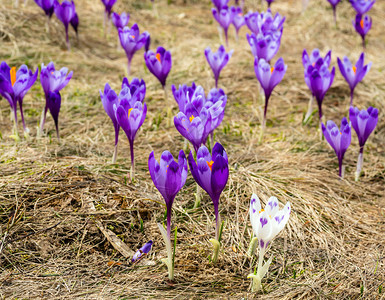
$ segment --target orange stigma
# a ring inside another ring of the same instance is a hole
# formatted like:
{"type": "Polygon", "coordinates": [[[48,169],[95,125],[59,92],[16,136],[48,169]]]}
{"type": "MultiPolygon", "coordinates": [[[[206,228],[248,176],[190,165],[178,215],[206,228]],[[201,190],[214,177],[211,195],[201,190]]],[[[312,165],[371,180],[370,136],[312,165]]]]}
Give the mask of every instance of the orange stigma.
{"type": "Polygon", "coordinates": [[[352,67],[354,74],[356,74],[356,70],[357,70],[356,66],[354,66],[352,67]]]}
{"type": "Polygon", "coordinates": [[[135,39],[135,36],[133,35],[130,36],[134,39],[135,39]]]}
{"type": "Polygon", "coordinates": [[[10,74],[11,82],[12,85],[13,87],[16,81],[16,67],[12,67],[10,71],[10,74]]]}
{"type": "Polygon", "coordinates": [[[195,118],[192,114],[189,119],[190,120],[190,124],[194,119],[195,118]]]}
{"type": "Polygon", "coordinates": [[[261,209],[259,212],[259,214],[265,211],[263,210],[265,209],[261,209]]]}
{"type": "Polygon", "coordinates": [[[360,24],[360,25],[363,30],[364,26],[364,21],[365,20],[361,19],[360,24]]]}
{"type": "Polygon", "coordinates": [[[206,161],[208,166],[209,166],[211,172],[212,170],[212,166],[214,162],[212,160],[209,162],[210,161],[206,161]]]}
{"type": "Polygon", "coordinates": [[[128,119],[130,116],[131,112],[133,108],[130,108],[128,111],[128,119]]]}
{"type": "Polygon", "coordinates": [[[317,62],[313,62],[312,66],[314,67],[316,63],[317,62]]]}
{"type": "Polygon", "coordinates": [[[161,61],[161,57],[160,53],[158,53],[156,54],[156,58],[160,63],[161,61]]]}
{"type": "Polygon", "coordinates": [[[271,71],[272,74],[274,70],[274,67],[272,67],[270,71],[271,71]]]}
{"type": "Polygon", "coordinates": [[[238,16],[242,16],[244,14],[240,13],[239,12],[238,16]]]}

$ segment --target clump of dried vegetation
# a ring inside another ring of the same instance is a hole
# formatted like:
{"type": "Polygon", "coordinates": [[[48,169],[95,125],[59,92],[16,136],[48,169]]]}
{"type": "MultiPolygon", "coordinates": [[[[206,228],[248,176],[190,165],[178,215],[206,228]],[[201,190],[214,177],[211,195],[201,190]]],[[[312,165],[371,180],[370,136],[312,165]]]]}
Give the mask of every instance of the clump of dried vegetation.
{"type": "MultiPolygon", "coordinates": [[[[257,144],[263,106],[253,68],[253,61],[243,27],[238,44],[231,35],[230,46],[235,52],[219,81],[229,98],[224,120],[215,137],[227,150],[231,167],[229,182],[220,202],[220,213],[225,223],[222,252],[216,266],[209,262],[211,251],[209,240],[214,234],[214,210],[208,197],[204,197],[201,208],[193,209],[195,185],[191,176],[175,201],[173,215],[174,226],[178,226],[175,282],[168,282],[166,268],[158,259],[166,256],[163,241],[156,225],[164,220],[164,204],[152,183],[147,168],[148,155],[154,149],[158,158],[162,151],[168,149],[175,154],[183,147],[183,139],[167,120],[167,107],[172,103],[175,114],[178,108],[171,98],[166,102],[158,82],[145,68],[141,51],[134,56],[132,70],[133,76],[146,79],[148,115],[136,141],[136,179],[133,184],[126,179],[130,167],[128,143],[122,131],[117,164],[110,164],[113,148],[113,127],[102,107],[98,92],[108,81],[117,91],[125,74],[126,59],[124,52],[116,47],[116,31],[112,27],[109,38],[103,38],[103,9],[101,1],[76,1],[80,20],[79,41],[71,31],[72,51],[66,52],[63,27],[54,17],[47,34],[44,13],[30,0],[25,8],[13,9],[10,0],[0,2],[0,58],[15,66],[25,63],[34,68],[53,60],[58,67],[66,66],[75,72],[73,78],[64,90],[60,123],[62,142],[57,144],[52,118],[48,118],[45,138],[35,139],[36,129],[44,103],[42,90],[38,81],[25,98],[25,115],[32,139],[16,143],[9,137],[12,129],[7,101],[0,99],[0,298],[90,298],[229,298],[254,297],[247,293],[251,283],[246,277],[253,265],[245,255],[251,235],[248,213],[249,198],[254,191],[264,202],[273,194],[283,203],[291,201],[293,212],[287,227],[278,237],[269,252],[275,256],[269,273],[263,283],[263,296],[272,299],[313,298],[344,299],[360,298],[375,299],[384,298],[385,262],[385,123],[384,114],[385,92],[385,25],[383,17],[385,4],[378,0],[371,12],[373,23],[366,53],[373,66],[366,78],[357,88],[355,102],[360,108],[372,105],[380,109],[379,124],[366,146],[364,173],[359,183],[353,180],[358,148],[356,137],[346,155],[346,177],[341,181],[337,176],[337,160],[327,143],[319,140],[317,119],[304,126],[302,121],[310,94],[304,82],[301,55],[303,49],[320,48],[323,53],[332,48],[332,64],[336,66],[336,58],[346,55],[355,60],[361,52],[361,43],[351,24],[354,13],[347,0],[338,6],[338,27],[333,26],[332,11],[326,1],[311,1],[306,11],[301,14],[301,1],[278,0],[272,8],[287,17],[279,56],[284,57],[289,69],[269,102],[268,123],[263,145],[257,144]],[[146,259],[135,265],[130,265],[128,257],[150,238],[154,241],[153,250],[146,259]]],[[[173,52],[173,66],[167,85],[196,82],[207,90],[213,87],[214,81],[203,54],[205,47],[219,47],[219,40],[208,1],[157,1],[158,17],[153,16],[149,1],[121,1],[115,6],[118,11],[130,11],[132,25],[135,21],[152,35],[152,48],[162,45],[173,52]]],[[[347,84],[337,70],[335,81],[324,102],[325,119],[338,121],[348,113],[349,92],[347,84]]],[[[248,8],[260,10],[260,1],[245,1],[248,8]]]]}

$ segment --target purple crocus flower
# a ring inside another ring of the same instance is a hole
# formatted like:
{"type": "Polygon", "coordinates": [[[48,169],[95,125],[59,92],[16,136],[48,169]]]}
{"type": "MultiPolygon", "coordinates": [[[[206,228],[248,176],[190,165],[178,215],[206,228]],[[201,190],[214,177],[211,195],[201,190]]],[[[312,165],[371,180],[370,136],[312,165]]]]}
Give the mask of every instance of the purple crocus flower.
{"type": "Polygon", "coordinates": [[[372,21],[371,17],[367,15],[363,15],[357,14],[355,20],[352,21],[352,23],[357,33],[361,36],[362,40],[362,44],[364,49],[366,48],[365,41],[365,37],[367,33],[368,33],[372,26],[372,21]]]}
{"type": "Polygon", "coordinates": [[[164,89],[166,84],[167,77],[171,69],[172,65],[172,60],[170,51],[166,51],[164,47],[158,47],[155,53],[150,50],[144,53],[144,57],[146,65],[149,70],[159,81],[164,89]]]}
{"type": "Polygon", "coordinates": [[[271,7],[271,4],[275,1],[273,0],[266,0],[267,3],[269,8],[271,7]]]}
{"type": "MultiPolygon", "coordinates": [[[[53,101],[58,103],[58,95],[54,96],[57,98],[52,98],[52,93],[58,92],[66,86],[72,77],[73,73],[72,71],[68,73],[68,68],[63,67],[59,70],[55,70],[54,62],[50,62],[46,67],[43,63],[41,67],[40,78],[41,84],[43,88],[45,94],[46,104],[42,114],[42,117],[40,125],[40,133],[44,132],[43,131],[46,117],[47,110],[50,109],[52,115],[52,111],[50,107],[52,108],[52,104],[48,103],[53,101]]],[[[56,128],[57,133],[59,132],[57,126],[56,128]]],[[[59,107],[60,110],[60,104],[59,107]]]]}
{"type": "Polygon", "coordinates": [[[152,239],[145,244],[134,254],[132,259],[131,262],[134,263],[138,262],[139,261],[146,255],[150,252],[152,248],[153,243],[152,239]]]}
{"type": "Polygon", "coordinates": [[[231,7],[231,12],[233,15],[233,19],[232,24],[234,25],[236,33],[236,37],[238,41],[238,33],[241,27],[245,25],[245,19],[243,15],[243,12],[241,7],[231,7]]]}
{"type": "Polygon", "coordinates": [[[146,44],[149,35],[148,32],[143,32],[141,35],[140,33],[138,25],[135,23],[131,28],[127,27],[121,28],[118,29],[120,42],[123,49],[125,50],[128,61],[128,77],[130,74],[131,63],[134,53],[139,50],[146,44]]]}
{"type": "Polygon", "coordinates": [[[55,126],[56,127],[57,139],[60,140],[59,131],[58,121],[60,109],[61,107],[61,96],[59,91],[55,91],[57,92],[49,92],[48,95],[47,102],[47,106],[54,120],[55,126]]]}
{"type": "Polygon", "coordinates": [[[371,67],[372,63],[371,62],[367,65],[364,66],[364,53],[361,53],[360,57],[357,62],[355,66],[352,66],[352,65],[349,59],[345,56],[342,61],[338,57],[337,59],[339,68],[341,73],[349,85],[351,93],[350,106],[354,105],[353,104],[353,100],[354,90],[357,84],[361,81],[362,81],[365,76],[369,71],[371,67]]]}
{"type": "Polygon", "coordinates": [[[224,6],[219,10],[212,8],[212,13],[215,19],[223,29],[225,34],[226,44],[227,47],[228,45],[228,29],[231,24],[233,21],[233,13],[232,15],[231,10],[228,6],[224,6]]]}
{"type": "Polygon", "coordinates": [[[16,72],[16,67],[9,67],[7,63],[3,61],[0,66],[0,95],[4,97],[9,103],[12,111],[14,115],[15,133],[17,136],[17,103],[19,103],[20,111],[25,134],[28,134],[28,129],[25,124],[22,105],[24,97],[28,91],[36,81],[38,73],[38,68],[34,74],[26,65],[22,65],[16,72]]]}
{"type": "Polygon", "coordinates": [[[257,34],[260,32],[258,24],[258,19],[259,13],[257,12],[250,12],[246,14],[244,18],[247,26],[251,31],[252,33],[257,34]]]}
{"type": "Polygon", "coordinates": [[[281,16],[278,12],[273,16],[269,7],[265,13],[263,12],[257,15],[257,24],[259,28],[259,32],[263,33],[264,35],[268,33],[272,34],[275,38],[280,39],[282,34],[283,25],[285,21],[286,18],[281,16]]]}
{"type": "Polygon", "coordinates": [[[175,161],[173,155],[168,151],[164,151],[161,156],[160,162],[158,163],[154,156],[154,152],[151,152],[148,162],[149,171],[154,184],[165,200],[167,211],[167,235],[170,239],[171,225],[171,209],[175,198],[177,194],[184,185],[186,181],[188,172],[187,161],[184,151],[180,149],[178,160],[178,162],[175,161]]]}
{"type": "Polygon", "coordinates": [[[205,101],[204,107],[209,111],[211,118],[211,126],[210,133],[212,138],[211,145],[213,144],[213,133],[216,128],[220,125],[224,117],[225,109],[227,102],[227,96],[222,89],[218,89],[214,88],[215,89],[211,89],[207,96],[206,103],[205,101]]]}
{"type": "Polygon", "coordinates": [[[304,121],[308,120],[308,119],[312,114],[312,109],[314,98],[314,93],[313,95],[311,84],[310,77],[307,71],[308,71],[309,66],[315,67],[317,62],[319,66],[320,65],[324,65],[324,64],[328,67],[330,66],[331,60],[331,51],[328,51],[324,58],[321,57],[319,49],[315,48],[312,52],[310,56],[308,54],[305,48],[302,56],[302,60],[304,68],[304,74],[305,82],[308,87],[312,93],[312,95],[309,101],[309,105],[308,110],[305,116],[304,121]]]}
{"type": "Polygon", "coordinates": [[[218,51],[216,52],[212,52],[209,46],[205,50],[205,55],[208,62],[214,74],[216,88],[218,88],[218,81],[220,74],[221,70],[225,67],[232,55],[233,51],[234,50],[230,50],[227,54],[225,48],[222,44],[218,49],[218,51]]]}
{"type": "Polygon", "coordinates": [[[51,18],[53,13],[54,13],[54,0],[35,0],[35,3],[44,10],[44,11],[48,18],[51,18]]]}
{"type": "Polygon", "coordinates": [[[63,24],[65,28],[66,40],[68,50],[70,50],[70,44],[68,34],[68,27],[71,21],[75,14],[75,5],[73,1],[69,2],[70,1],[64,1],[60,4],[57,0],[55,0],[54,5],[54,10],[57,17],[63,24]]]}
{"type": "Polygon", "coordinates": [[[120,14],[113,12],[111,16],[112,22],[117,29],[120,28],[124,28],[128,24],[130,17],[130,16],[128,13],[124,12],[120,14]]]}
{"type": "Polygon", "coordinates": [[[262,138],[264,130],[266,123],[266,118],[268,102],[270,97],[273,90],[281,81],[287,69],[287,65],[284,64],[283,58],[279,58],[273,67],[263,59],[257,60],[259,59],[255,58],[254,66],[255,74],[263,89],[265,94],[265,101],[264,114],[262,126],[261,131],[261,135],[260,139],[262,138]]]}
{"type": "Polygon", "coordinates": [[[78,15],[75,10],[75,12],[74,15],[70,22],[70,23],[73,28],[75,32],[77,37],[78,37],[78,32],[79,20],[78,15]]]}
{"type": "Polygon", "coordinates": [[[182,149],[179,153],[178,162],[175,161],[172,155],[169,151],[164,151],[161,156],[160,162],[158,163],[154,156],[154,152],[151,152],[148,162],[149,171],[154,184],[165,200],[167,211],[166,209],[167,219],[167,233],[161,224],[157,224],[161,232],[165,242],[168,255],[168,260],[163,260],[168,267],[169,279],[173,281],[174,275],[174,265],[175,247],[172,251],[171,238],[171,211],[174,200],[177,194],[184,185],[185,184],[188,172],[187,163],[187,159],[182,149]]]}
{"type": "Polygon", "coordinates": [[[196,152],[201,145],[206,143],[207,138],[211,131],[211,114],[206,108],[202,108],[198,115],[193,115],[196,111],[192,104],[188,103],[186,106],[186,113],[180,112],[174,118],[174,125],[181,135],[191,142],[196,152]]]}
{"type": "Polygon", "coordinates": [[[349,146],[351,142],[351,127],[346,118],[344,117],[341,122],[340,130],[338,127],[333,121],[328,120],[326,126],[321,122],[322,127],[322,131],[325,138],[330,145],[334,150],[337,156],[339,163],[339,176],[343,179],[343,167],[342,169],[344,155],[349,146]]]}
{"type": "Polygon", "coordinates": [[[336,14],[336,8],[339,3],[342,0],[327,0],[331,5],[333,10],[333,14],[335,25],[337,21],[336,14]]]}
{"type": "Polygon", "coordinates": [[[113,5],[115,4],[117,0],[101,0],[103,4],[105,7],[105,12],[108,17],[109,19],[112,11],[112,9],[113,5]]]}
{"type": "Polygon", "coordinates": [[[224,7],[228,5],[229,0],[212,0],[213,6],[214,4],[219,12],[223,7],[224,7]]]}
{"type": "Polygon", "coordinates": [[[229,174],[228,159],[227,154],[222,145],[216,142],[212,150],[212,155],[209,151],[206,146],[201,146],[197,152],[197,158],[195,162],[192,151],[190,151],[188,158],[189,168],[194,179],[202,189],[204,189],[209,195],[213,203],[214,207],[216,222],[216,240],[219,240],[219,226],[220,222],[219,207],[219,202],[220,196],[226,185],[228,180],[229,174]]]}
{"type": "Polygon", "coordinates": [[[365,14],[371,9],[375,2],[375,0],[350,0],[350,2],[353,8],[356,10],[357,14],[363,15],[365,14]]]}
{"type": "Polygon", "coordinates": [[[197,87],[194,82],[191,87],[185,85],[179,86],[178,91],[174,85],[172,85],[172,90],[175,99],[178,104],[180,111],[186,116],[198,116],[204,107],[210,115],[211,120],[211,124],[208,130],[213,139],[213,132],[221,123],[224,117],[226,102],[227,104],[227,97],[222,89],[211,89],[206,98],[205,96],[204,89],[200,86],[197,87]]]}
{"type": "MultiPolygon", "coordinates": [[[[143,103],[146,93],[146,85],[144,80],[143,79],[133,78],[130,83],[128,79],[124,78],[122,82],[122,91],[124,91],[126,87],[130,92],[130,94],[131,98],[142,103],[143,103]]],[[[119,97],[123,98],[122,97],[121,94],[119,97]]]]}
{"type": "Polygon", "coordinates": [[[121,99],[119,104],[114,104],[113,108],[115,112],[116,119],[119,125],[124,131],[129,141],[130,146],[131,160],[131,167],[130,178],[133,179],[135,174],[134,173],[135,164],[134,163],[134,140],[137,132],[142,125],[145,119],[147,111],[147,106],[138,101],[134,102],[134,106],[130,106],[133,104],[129,100],[125,99],[121,99]]]}
{"type": "MultiPolygon", "coordinates": [[[[319,49],[315,48],[312,52],[310,56],[308,54],[306,50],[307,49],[304,49],[302,57],[302,60],[305,71],[306,71],[309,66],[311,65],[314,67],[319,58],[321,58],[319,49]]],[[[329,50],[323,59],[323,64],[327,64],[328,68],[330,66],[331,60],[331,51],[329,50]]]]}
{"type": "Polygon", "coordinates": [[[117,154],[117,150],[119,134],[120,127],[118,121],[117,121],[114,109],[114,104],[116,107],[119,103],[119,99],[116,93],[110,86],[107,82],[104,89],[104,92],[100,91],[100,95],[103,106],[105,111],[112,121],[114,126],[115,132],[115,148],[112,163],[116,163],[117,154]]]}
{"type": "Polygon", "coordinates": [[[355,176],[357,182],[361,173],[363,162],[363,152],[364,146],[367,140],[370,135],[374,130],[377,124],[378,120],[378,109],[371,107],[370,106],[367,110],[363,109],[360,112],[358,108],[351,106],[349,110],[349,115],[350,121],[357,135],[359,142],[360,150],[358,159],[357,164],[357,168],[355,176]]]}
{"type": "Polygon", "coordinates": [[[326,93],[329,89],[334,79],[335,73],[335,67],[333,67],[331,73],[328,68],[328,64],[323,62],[325,61],[321,58],[319,58],[314,65],[309,65],[305,73],[305,80],[315,98],[316,98],[318,106],[319,117],[320,127],[322,120],[322,103],[326,93]]]}
{"type": "Polygon", "coordinates": [[[246,35],[248,41],[251,48],[251,51],[254,57],[256,57],[259,59],[263,59],[267,61],[269,61],[275,56],[279,49],[280,45],[280,39],[277,40],[272,37],[272,35],[268,34],[264,36],[264,35],[260,33],[256,36],[253,32],[251,35],[246,35]]]}
{"type": "Polygon", "coordinates": [[[176,89],[175,85],[172,85],[171,87],[175,100],[178,104],[179,110],[185,114],[187,114],[187,104],[191,104],[197,112],[198,115],[206,102],[204,90],[201,86],[196,86],[194,82],[193,82],[191,87],[184,84],[179,86],[179,89],[176,89]]]}

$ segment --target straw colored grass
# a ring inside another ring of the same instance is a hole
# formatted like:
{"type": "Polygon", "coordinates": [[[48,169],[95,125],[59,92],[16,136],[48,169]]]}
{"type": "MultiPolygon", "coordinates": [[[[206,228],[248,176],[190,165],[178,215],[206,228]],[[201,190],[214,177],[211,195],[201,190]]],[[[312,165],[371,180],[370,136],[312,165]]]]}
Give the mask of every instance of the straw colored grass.
{"type": "MultiPolygon", "coordinates": [[[[79,42],[71,30],[72,52],[66,51],[63,27],[54,16],[48,34],[45,29],[46,17],[33,1],[29,0],[26,7],[12,8],[10,0],[0,2],[0,59],[15,67],[25,63],[34,69],[53,60],[57,67],[67,66],[75,75],[62,93],[63,101],[59,120],[62,142],[57,144],[53,120],[49,115],[45,126],[46,136],[36,140],[36,130],[44,104],[42,89],[38,81],[25,97],[25,115],[32,139],[16,142],[10,137],[12,129],[8,102],[1,98],[0,131],[0,297],[9,299],[24,298],[60,299],[209,298],[252,298],[248,276],[253,266],[246,253],[252,232],[248,212],[250,195],[254,192],[265,202],[272,195],[277,196],[281,203],[291,202],[293,211],[288,224],[272,244],[267,255],[274,255],[270,271],[263,281],[263,297],[267,299],[383,299],[385,282],[385,123],[384,119],[385,77],[385,40],[384,3],[377,1],[370,13],[373,19],[373,27],[368,36],[366,60],[373,62],[372,69],[356,89],[355,104],[360,108],[375,106],[380,110],[378,126],[366,145],[364,157],[364,174],[359,182],[353,181],[358,149],[356,135],[345,157],[345,179],[339,181],[337,159],[327,143],[319,139],[317,116],[307,125],[301,125],[310,94],[304,82],[301,58],[303,49],[319,48],[323,54],[332,49],[332,65],[337,67],[336,58],[346,55],[355,61],[362,50],[360,39],[350,24],[355,14],[347,0],[338,5],[338,28],[333,25],[332,12],[327,1],[310,1],[308,9],[301,15],[301,1],[277,0],[272,9],[287,17],[279,53],[288,65],[288,70],[281,84],[276,88],[269,103],[267,128],[262,145],[257,143],[263,106],[253,68],[253,59],[242,28],[238,44],[230,30],[230,48],[235,50],[233,56],[221,75],[219,84],[229,96],[224,121],[216,132],[215,140],[223,144],[229,156],[230,178],[220,202],[220,214],[225,223],[221,253],[217,265],[210,264],[211,246],[208,240],[214,236],[214,211],[210,199],[204,194],[201,207],[193,209],[195,184],[190,174],[173,207],[172,222],[178,229],[175,282],[168,282],[166,268],[159,260],[167,254],[156,222],[163,222],[165,205],[149,176],[147,164],[149,153],[154,149],[157,159],[166,148],[176,155],[183,146],[183,139],[173,126],[168,126],[167,109],[171,104],[176,115],[177,109],[169,85],[195,82],[208,90],[214,86],[214,80],[203,53],[206,47],[217,48],[220,44],[216,26],[210,11],[210,1],[157,1],[158,18],[153,15],[149,1],[117,1],[116,10],[131,12],[130,24],[137,23],[152,36],[152,48],[161,45],[172,51],[173,67],[168,80],[169,96],[165,101],[159,82],[145,68],[142,50],[133,57],[132,75],[146,80],[148,115],[135,143],[136,179],[132,184],[127,179],[130,165],[128,140],[121,131],[117,164],[111,165],[114,135],[112,123],[103,109],[98,93],[107,81],[117,92],[127,71],[124,51],[116,49],[116,29],[112,28],[108,39],[103,37],[103,9],[101,1],[76,1],[80,21],[79,42]],[[111,230],[134,252],[151,238],[154,242],[153,249],[145,261],[133,266],[115,249],[98,228],[97,223],[111,230]]],[[[323,103],[325,118],[338,122],[348,114],[349,88],[337,68],[335,80],[323,103]]],[[[260,1],[246,1],[248,8],[260,10],[260,1]]]]}

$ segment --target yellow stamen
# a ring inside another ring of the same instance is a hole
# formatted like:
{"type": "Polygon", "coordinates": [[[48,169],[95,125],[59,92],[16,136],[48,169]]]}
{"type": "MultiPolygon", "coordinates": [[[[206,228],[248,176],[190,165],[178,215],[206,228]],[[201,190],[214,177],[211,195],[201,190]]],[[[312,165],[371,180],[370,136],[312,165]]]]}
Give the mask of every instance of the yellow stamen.
{"type": "Polygon", "coordinates": [[[191,115],[189,119],[191,123],[193,121],[195,117],[192,115],[191,115]]]}
{"type": "Polygon", "coordinates": [[[364,26],[364,21],[365,20],[361,19],[360,24],[360,25],[363,30],[364,26]]]}
{"type": "Polygon", "coordinates": [[[316,63],[315,61],[312,65],[314,67],[316,63]]]}
{"type": "Polygon", "coordinates": [[[265,209],[261,209],[259,212],[259,214],[265,211],[263,210],[265,209]]]}
{"type": "Polygon", "coordinates": [[[352,67],[354,74],[356,74],[356,70],[357,70],[356,66],[354,66],[352,67]]]}
{"type": "Polygon", "coordinates": [[[161,61],[161,57],[160,53],[158,53],[156,54],[156,58],[160,63],[161,61]]]}
{"type": "Polygon", "coordinates": [[[212,170],[212,166],[214,162],[212,160],[210,161],[211,162],[207,161],[207,165],[209,166],[211,172],[212,170]]]}
{"type": "Polygon", "coordinates": [[[135,39],[135,36],[133,35],[130,36],[134,39],[135,39]]]}
{"type": "Polygon", "coordinates": [[[13,87],[16,81],[16,67],[12,67],[10,71],[11,83],[13,87]]]}
{"type": "Polygon", "coordinates": [[[130,116],[130,114],[133,108],[130,108],[128,111],[128,119],[130,116]]]}
{"type": "Polygon", "coordinates": [[[273,73],[274,69],[274,67],[271,68],[271,73],[273,73]]]}

